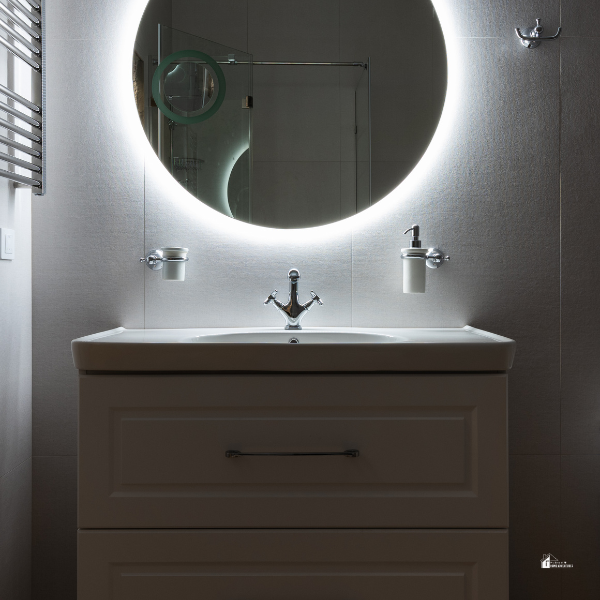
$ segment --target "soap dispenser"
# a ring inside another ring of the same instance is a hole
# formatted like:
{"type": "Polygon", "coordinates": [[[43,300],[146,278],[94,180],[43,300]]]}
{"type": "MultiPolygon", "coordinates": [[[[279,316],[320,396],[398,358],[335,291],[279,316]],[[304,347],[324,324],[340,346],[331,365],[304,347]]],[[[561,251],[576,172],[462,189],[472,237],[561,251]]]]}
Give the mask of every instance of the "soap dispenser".
{"type": "Polygon", "coordinates": [[[409,248],[402,248],[401,253],[403,265],[403,289],[404,293],[424,293],[426,288],[426,266],[435,269],[443,265],[445,261],[451,260],[449,256],[445,256],[438,248],[422,248],[420,238],[419,240],[420,226],[415,224],[403,233],[406,234],[412,230],[412,236],[409,248]]]}
{"type": "Polygon", "coordinates": [[[404,232],[405,235],[412,230],[412,236],[409,248],[402,248],[403,270],[403,293],[424,293],[426,288],[426,257],[428,250],[421,247],[421,241],[419,238],[420,230],[419,225],[415,224],[404,232]]]}

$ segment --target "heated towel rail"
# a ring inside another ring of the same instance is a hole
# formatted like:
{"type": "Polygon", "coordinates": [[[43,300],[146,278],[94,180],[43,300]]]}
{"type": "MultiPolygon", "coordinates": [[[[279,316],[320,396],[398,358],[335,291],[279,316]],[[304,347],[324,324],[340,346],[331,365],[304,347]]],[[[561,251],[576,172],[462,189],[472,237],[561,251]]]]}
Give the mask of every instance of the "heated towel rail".
{"type": "Polygon", "coordinates": [[[8,87],[0,84],[0,163],[7,163],[7,169],[0,168],[0,176],[13,182],[19,187],[24,186],[31,187],[34,194],[43,195],[45,183],[44,169],[45,161],[44,128],[44,45],[43,30],[44,12],[42,2],[35,0],[0,0],[0,45],[16,57],[15,61],[24,63],[32,69],[32,100],[28,100],[8,87]]]}

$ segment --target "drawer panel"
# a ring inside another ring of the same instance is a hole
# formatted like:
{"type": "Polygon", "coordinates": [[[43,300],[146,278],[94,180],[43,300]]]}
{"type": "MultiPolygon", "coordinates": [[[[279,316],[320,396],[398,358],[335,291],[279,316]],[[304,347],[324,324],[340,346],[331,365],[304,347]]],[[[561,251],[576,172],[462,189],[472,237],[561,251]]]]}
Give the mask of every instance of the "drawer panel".
{"type": "Polygon", "coordinates": [[[79,531],[78,600],[130,600],[137,597],[146,600],[217,598],[224,600],[373,600],[396,600],[401,597],[416,600],[508,600],[507,534],[505,530],[431,530],[427,531],[407,530],[305,530],[301,531],[229,530],[162,530],[112,531],[79,531]]]}
{"type": "Polygon", "coordinates": [[[129,375],[82,375],[81,380],[80,433],[80,528],[154,527],[506,527],[506,379],[504,375],[188,375],[166,376],[129,375]],[[338,455],[349,450],[359,451],[355,458],[338,455]],[[253,456],[226,457],[233,450],[253,456]],[[302,453],[328,453],[306,456],[302,453]]]}
{"type": "Polygon", "coordinates": [[[472,470],[467,463],[465,438],[473,433],[472,410],[439,410],[428,416],[415,409],[347,409],[342,412],[311,408],[291,410],[270,408],[247,411],[209,410],[205,409],[183,410],[114,411],[112,424],[115,435],[114,462],[116,479],[125,487],[134,485],[147,487],[192,485],[199,487],[224,490],[243,485],[258,489],[281,484],[292,484],[308,492],[313,484],[333,491],[340,484],[372,485],[391,484],[398,486],[425,484],[456,484],[456,488],[465,489],[466,477],[472,470]],[[355,459],[336,455],[348,449],[359,449],[355,459]],[[237,450],[251,454],[227,460],[227,451],[237,450]],[[329,452],[333,454],[301,456],[303,452],[329,452]]]}

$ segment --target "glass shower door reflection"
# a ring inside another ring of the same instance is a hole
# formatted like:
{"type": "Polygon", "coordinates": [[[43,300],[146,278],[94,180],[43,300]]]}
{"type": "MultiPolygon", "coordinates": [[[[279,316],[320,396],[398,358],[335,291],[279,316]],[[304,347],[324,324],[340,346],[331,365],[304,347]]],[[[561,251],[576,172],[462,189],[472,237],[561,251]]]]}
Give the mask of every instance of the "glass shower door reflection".
{"type": "Polygon", "coordinates": [[[252,167],[251,137],[252,119],[252,55],[166,26],[159,25],[159,64],[154,75],[152,86],[153,97],[159,109],[158,153],[161,160],[178,182],[193,195],[219,212],[239,220],[251,222],[251,200],[250,195],[252,167]]]}
{"type": "Polygon", "coordinates": [[[355,91],[355,124],[356,146],[356,213],[364,210],[372,205],[371,175],[372,171],[371,158],[371,98],[370,87],[371,67],[369,58],[368,68],[361,73],[355,91]]]}

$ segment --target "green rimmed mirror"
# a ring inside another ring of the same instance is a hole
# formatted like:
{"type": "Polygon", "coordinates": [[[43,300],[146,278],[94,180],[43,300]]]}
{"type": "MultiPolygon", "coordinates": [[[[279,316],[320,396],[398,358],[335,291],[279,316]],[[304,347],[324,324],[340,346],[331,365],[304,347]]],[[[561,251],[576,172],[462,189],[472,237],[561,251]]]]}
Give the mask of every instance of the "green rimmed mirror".
{"type": "Polygon", "coordinates": [[[171,120],[180,124],[189,125],[202,122],[215,114],[219,109],[226,95],[226,81],[223,71],[214,59],[207,54],[196,50],[182,50],[169,55],[160,62],[153,76],[152,85],[152,96],[161,113],[171,120]]]}

